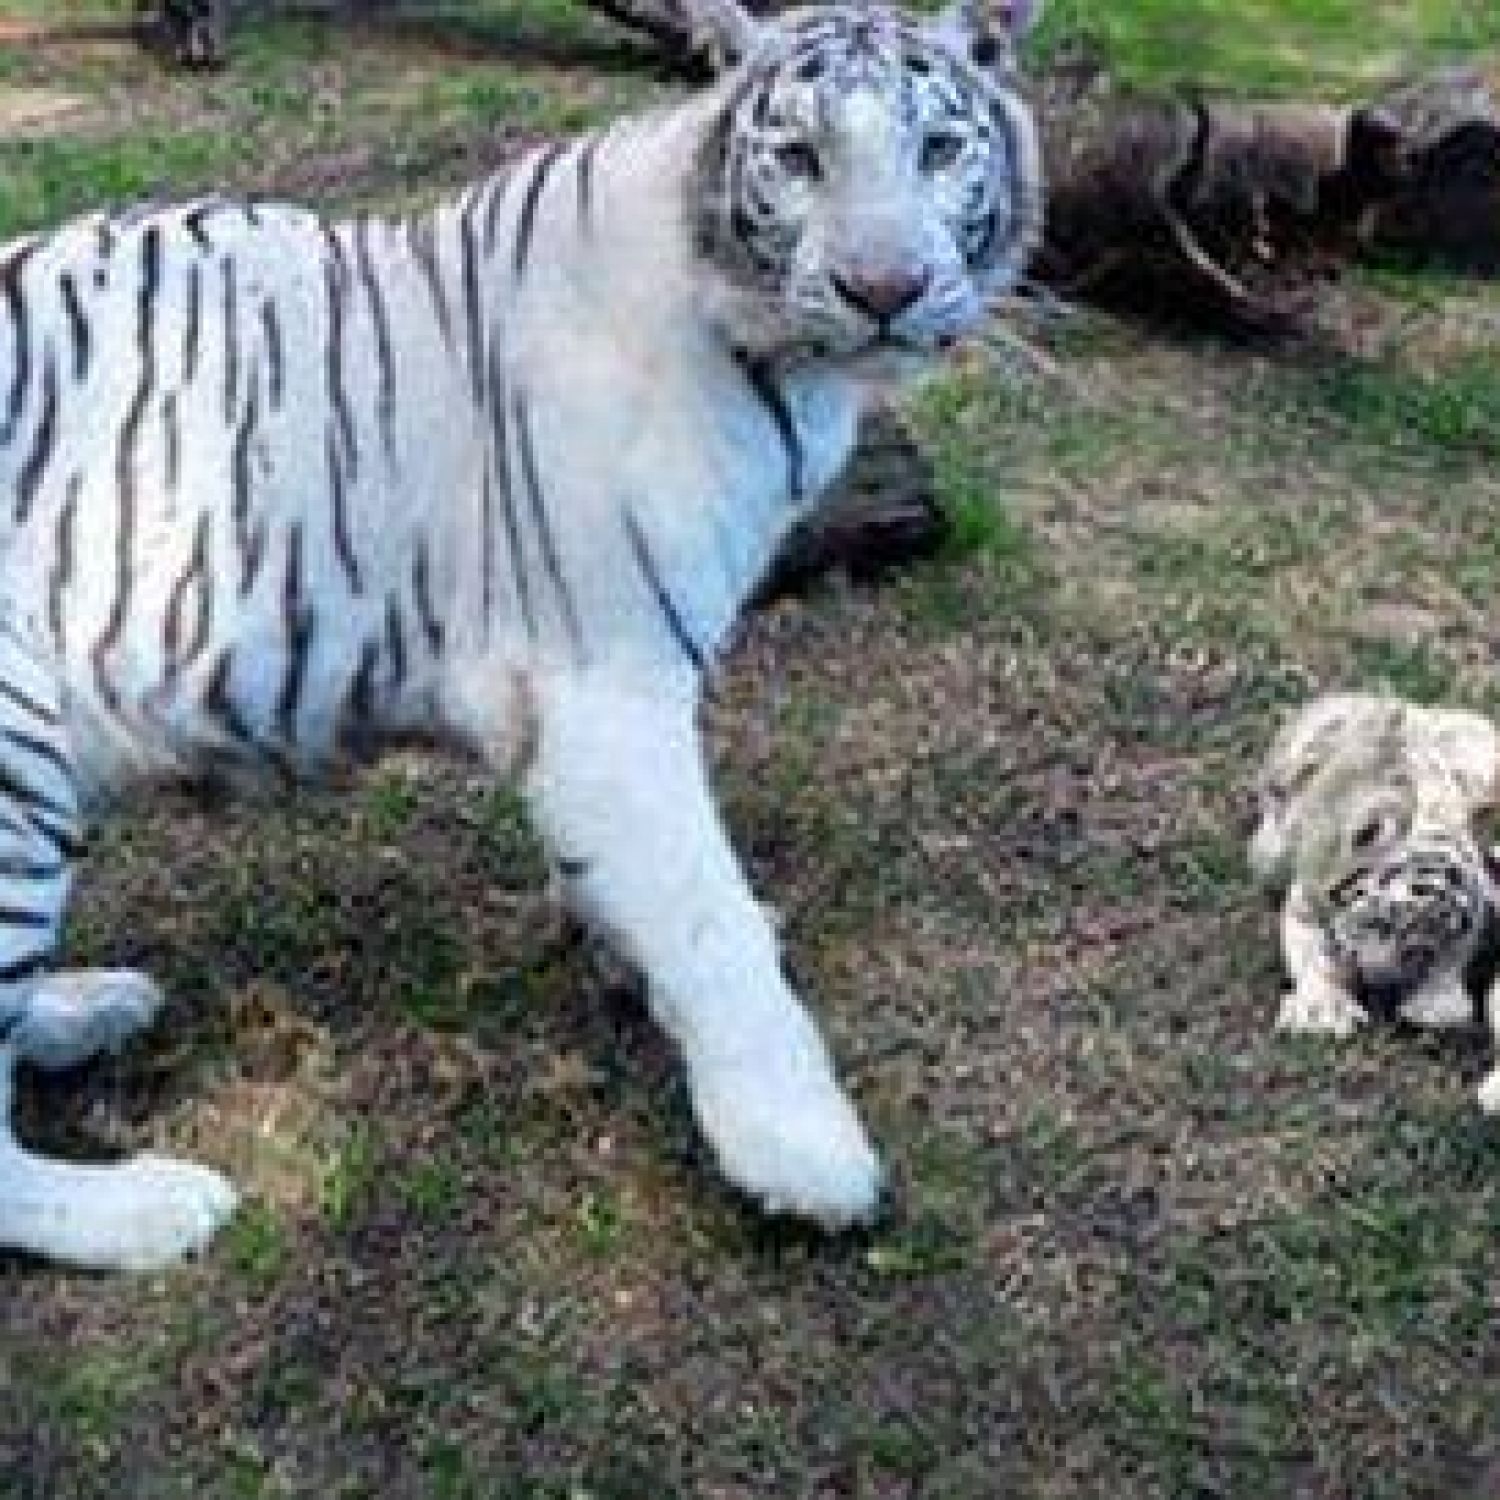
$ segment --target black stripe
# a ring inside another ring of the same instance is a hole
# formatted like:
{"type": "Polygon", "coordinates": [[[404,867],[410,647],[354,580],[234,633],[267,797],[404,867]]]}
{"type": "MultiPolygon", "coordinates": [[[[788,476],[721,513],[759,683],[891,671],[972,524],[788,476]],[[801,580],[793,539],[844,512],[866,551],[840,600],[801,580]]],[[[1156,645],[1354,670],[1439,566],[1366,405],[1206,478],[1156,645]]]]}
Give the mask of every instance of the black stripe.
{"type": "Polygon", "coordinates": [[[343,343],[345,323],[345,298],[348,274],[342,247],[334,230],[325,224],[324,235],[328,250],[326,269],[326,290],[328,306],[328,323],[326,361],[329,396],[335,412],[338,432],[343,442],[343,456],[348,465],[348,477],[354,478],[358,471],[358,455],[354,423],[343,384],[343,343]]]}
{"type": "Polygon", "coordinates": [[[73,764],[55,744],[38,736],[22,731],[6,729],[0,731],[0,739],[50,766],[71,783],[73,774],[73,764]]]}
{"type": "Polygon", "coordinates": [[[354,243],[360,278],[369,302],[375,338],[379,378],[378,413],[382,435],[388,456],[394,459],[396,446],[394,425],[395,405],[394,370],[389,323],[386,306],[371,257],[368,241],[369,221],[361,218],[355,225],[354,243]]]}
{"type": "MultiPolygon", "coordinates": [[[[51,951],[50,944],[35,954],[0,966],[0,983],[8,984],[21,982],[35,977],[47,969],[51,951]]],[[[0,1024],[0,1044],[6,1042],[12,1032],[25,1017],[26,1012],[22,1011],[0,1024]]]]}
{"type": "Polygon", "coordinates": [[[54,349],[49,339],[44,360],[42,387],[42,409],[32,443],[17,480],[17,496],[14,514],[14,524],[21,525],[26,521],[44,477],[56,443],[58,404],[58,379],[54,349]]]}
{"type": "Polygon", "coordinates": [[[481,498],[481,614],[483,639],[488,643],[494,600],[494,519],[493,515],[494,489],[490,465],[486,463],[482,481],[481,498]]]}
{"type": "Polygon", "coordinates": [[[31,371],[31,329],[21,276],[27,261],[35,252],[38,246],[33,242],[25,245],[9,257],[0,269],[0,287],[3,291],[14,340],[12,379],[3,423],[0,427],[0,446],[8,445],[16,436],[31,371]]]}
{"type": "Polygon", "coordinates": [[[60,723],[60,718],[53,708],[33,698],[7,679],[0,677],[0,696],[24,714],[38,722],[54,727],[60,723]]]}
{"type": "Polygon", "coordinates": [[[180,480],[180,419],[178,394],[174,389],[165,396],[162,405],[163,434],[165,455],[165,469],[164,482],[169,495],[175,495],[180,480]]]}
{"type": "Polygon", "coordinates": [[[42,861],[16,856],[0,856],[0,880],[17,880],[39,882],[57,879],[66,873],[68,867],[65,859],[42,861]]]}
{"type": "Polygon", "coordinates": [[[202,286],[201,269],[196,263],[188,267],[187,306],[185,319],[183,357],[183,382],[190,384],[195,378],[199,361],[201,344],[201,316],[202,286]]]}
{"type": "Polygon", "coordinates": [[[550,172],[562,149],[560,142],[548,148],[539,159],[528,184],[519,213],[513,253],[513,272],[518,280],[523,276],[531,247],[541,195],[550,172]]]}
{"type": "MultiPolygon", "coordinates": [[[[1018,133],[1010,113],[997,99],[991,107],[991,115],[1004,139],[1011,193],[1008,209],[1008,231],[1012,237],[1026,229],[1019,214],[1027,191],[1020,175],[1022,158],[1018,133]]],[[[981,242],[970,259],[971,264],[982,264],[990,260],[998,233],[997,214],[992,210],[981,242]]],[[[1195,157],[1204,149],[1208,122],[1200,100],[1193,104],[1200,111],[1199,136],[1192,147],[1195,157]]]]}
{"type": "Polygon", "coordinates": [[[223,379],[223,413],[226,424],[233,422],[238,399],[239,365],[238,299],[236,262],[231,258],[226,258],[222,263],[222,311],[224,346],[223,379]]]}
{"type": "Polygon", "coordinates": [[[204,227],[204,219],[217,208],[217,203],[206,203],[194,209],[185,215],[184,222],[189,234],[203,252],[211,251],[213,247],[204,227]]]}
{"type": "Polygon", "coordinates": [[[164,671],[163,686],[168,687],[174,682],[180,670],[196,658],[206,644],[211,614],[212,584],[208,569],[210,514],[205,511],[200,514],[195,533],[193,549],[186,566],[171,590],[163,626],[164,671]],[[197,596],[198,609],[191,640],[184,651],[182,614],[187,591],[194,581],[198,582],[197,596]]]}
{"type": "Polygon", "coordinates": [[[385,625],[386,647],[390,660],[390,686],[393,692],[398,691],[406,679],[407,658],[404,629],[399,603],[394,595],[388,595],[385,625]]]}
{"type": "Polygon", "coordinates": [[[269,386],[268,391],[269,403],[272,410],[279,410],[282,404],[284,385],[284,351],[279,318],[273,300],[268,296],[261,305],[261,318],[264,334],[269,386]]]}
{"type": "Polygon", "coordinates": [[[314,632],[314,612],[306,598],[302,567],[302,523],[292,524],[288,534],[286,570],[282,590],[282,614],[287,643],[287,658],[276,707],[276,721],[280,737],[291,745],[297,742],[296,723],[310,646],[314,632]]]}
{"type": "Polygon", "coordinates": [[[499,224],[512,179],[512,173],[502,171],[490,179],[484,221],[484,246],[486,255],[493,253],[498,236],[499,224]]]}
{"type": "Polygon", "coordinates": [[[341,712],[340,739],[345,746],[359,752],[368,739],[375,712],[375,675],[379,660],[379,648],[371,642],[362,648],[358,666],[348,688],[341,712]]]}
{"type": "MultiPolygon", "coordinates": [[[[434,655],[440,655],[444,647],[445,630],[434,606],[431,589],[430,559],[427,542],[424,538],[418,541],[413,568],[413,592],[419,620],[430,651],[434,655]]],[[[489,519],[487,504],[482,545],[488,546],[489,519]]]]}
{"type": "Polygon", "coordinates": [[[451,349],[453,345],[453,334],[449,306],[436,258],[435,227],[430,217],[419,217],[408,221],[408,242],[411,254],[427,285],[445,344],[451,349]]]}
{"type": "Polygon", "coordinates": [[[514,585],[529,639],[536,640],[537,629],[518,516],[516,511],[509,460],[509,433],[506,409],[506,391],[497,349],[491,352],[491,400],[497,475],[514,585]]]}
{"type": "Polygon", "coordinates": [[[248,384],[245,406],[232,449],[232,513],[236,542],[241,558],[240,597],[250,593],[264,553],[265,525],[252,525],[252,478],[251,453],[259,418],[259,370],[252,372],[248,384]]]}
{"type": "Polygon", "coordinates": [[[534,524],[546,568],[554,584],[563,617],[576,654],[581,661],[585,655],[583,637],[573,598],[562,569],[560,559],[548,517],[546,502],[538,471],[531,429],[529,407],[523,391],[517,389],[513,395],[512,410],[516,424],[518,451],[534,524]]]}
{"type": "Polygon", "coordinates": [[[804,456],[799,434],[783,395],[768,367],[746,351],[735,350],[735,360],[753,391],[766,410],[776,428],[785,451],[788,473],[789,494],[793,500],[801,500],[804,488],[804,456]]]}
{"type": "Polygon", "coordinates": [[[132,595],[136,492],[135,452],[144,415],[156,382],[155,326],[154,320],[161,273],[161,230],[155,224],[142,235],[142,260],[136,335],[141,374],[136,391],[119,434],[116,453],[116,483],[118,498],[115,591],[106,627],[90,653],[101,698],[112,712],[119,712],[119,694],[108,674],[108,656],[123,632],[132,595]]]}
{"type": "Polygon", "coordinates": [[[71,272],[64,272],[60,278],[60,286],[69,324],[73,358],[73,376],[75,383],[83,383],[88,371],[91,354],[91,337],[90,328],[80,300],[75,279],[71,272]]]}
{"type": "Polygon", "coordinates": [[[330,425],[327,438],[332,533],[337,554],[353,593],[359,595],[363,593],[362,579],[350,536],[347,510],[346,481],[335,428],[330,425]]]}
{"type": "Polygon", "coordinates": [[[240,709],[231,697],[230,684],[233,668],[233,649],[225,649],[218,655],[202,700],[203,710],[219,723],[232,738],[244,742],[251,741],[252,735],[240,709]]]}
{"type": "Polygon", "coordinates": [[[50,823],[40,816],[34,815],[28,817],[27,822],[30,829],[48,842],[60,858],[71,861],[81,859],[87,851],[87,842],[79,828],[75,813],[67,812],[61,825],[50,823]]]}
{"type": "Polygon", "coordinates": [[[483,372],[481,366],[483,355],[477,250],[471,216],[477,197],[472,196],[460,215],[459,225],[466,332],[474,400],[482,406],[484,395],[483,372]]]}
{"type": "Polygon", "coordinates": [[[57,832],[48,820],[54,820],[65,829],[71,831],[75,825],[75,810],[70,806],[58,803],[39,793],[23,781],[12,766],[0,761],[0,794],[9,799],[31,827],[54,843],[58,842],[57,832]]]}
{"type": "Polygon", "coordinates": [[[705,654],[688,628],[676,603],[667,587],[638,520],[630,509],[626,508],[623,513],[623,523],[634,558],[663,616],[669,631],[695,670],[701,674],[708,670],[705,654]]]}
{"type": "Polygon", "coordinates": [[[49,929],[53,926],[55,919],[52,913],[35,911],[9,904],[0,905],[0,928],[17,927],[29,930],[42,930],[49,929]]]}
{"type": "Polygon", "coordinates": [[[591,232],[593,227],[594,191],[594,161],[601,140],[597,135],[585,141],[579,151],[575,170],[576,174],[577,211],[580,230],[586,234],[591,232]]]}
{"type": "Polygon", "coordinates": [[[66,628],[64,610],[65,595],[72,581],[75,563],[75,515],[82,482],[81,474],[73,474],[68,481],[65,501],[57,518],[54,546],[54,558],[48,584],[48,618],[52,637],[60,656],[65,654],[66,628]]]}

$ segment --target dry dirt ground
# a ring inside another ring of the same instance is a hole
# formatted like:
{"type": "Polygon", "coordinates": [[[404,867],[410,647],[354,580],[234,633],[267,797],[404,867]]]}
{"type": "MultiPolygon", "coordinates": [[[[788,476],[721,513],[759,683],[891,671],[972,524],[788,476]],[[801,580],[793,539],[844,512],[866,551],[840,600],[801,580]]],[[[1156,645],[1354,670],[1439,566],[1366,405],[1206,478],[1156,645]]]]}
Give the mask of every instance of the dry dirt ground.
{"type": "MultiPolygon", "coordinates": [[[[140,807],[106,830],[82,882],[68,956],[149,966],[172,996],[163,1024],[115,1062],[25,1087],[20,1116],[30,1138],[84,1157],[151,1145],[200,1155],[234,1172],[247,1207],[202,1262],[160,1278],[97,1279],[0,1258],[0,1493],[3,1497],[531,1497],[564,1500],[1258,1498],[1456,1500],[1500,1494],[1500,1131],[1473,1108],[1484,1040],[1375,1033],[1335,1046],[1275,1039],[1274,923],[1241,858],[1247,778],[1280,711],[1320,686],[1378,683],[1500,712],[1500,293],[1447,279],[1366,273],[1336,292],[1321,336],[1290,350],[1165,340],[1085,313],[1038,331],[1061,375],[1017,382],[974,354],[923,390],[909,410],[962,543],[876,589],[829,583],[749,624],[715,693],[709,720],[727,814],[761,891],[783,912],[788,955],[903,1186],[899,1216],[879,1233],[832,1242],[759,1220],[717,1183],[691,1130],[679,1077],[629,983],[562,930],[512,796],[440,764],[392,762],[343,799],[265,808],[140,807]]],[[[410,203],[539,132],[571,127],[672,87],[641,53],[555,4],[392,35],[285,25],[243,31],[229,74],[174,79],[119,45],[9,49],[0,55],[0,233],[91,203],[208,182],[295,191],[337,206],[410,203]]]]}

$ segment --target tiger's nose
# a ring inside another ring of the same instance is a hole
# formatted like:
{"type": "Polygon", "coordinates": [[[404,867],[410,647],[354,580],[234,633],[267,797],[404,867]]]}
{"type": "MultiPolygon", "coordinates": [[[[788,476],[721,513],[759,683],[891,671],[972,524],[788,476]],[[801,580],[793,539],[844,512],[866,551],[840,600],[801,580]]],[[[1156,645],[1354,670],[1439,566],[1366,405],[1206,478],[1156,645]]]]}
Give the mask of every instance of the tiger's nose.
{"type": "Polygon", "coordinates": [[[849,304],[874,321],[884,323],[894,319],[917,302],[927,289],[931,276],[930,268],[869,269],[858,267],[831,273],[831,281],[838,294],[849,304]]]}

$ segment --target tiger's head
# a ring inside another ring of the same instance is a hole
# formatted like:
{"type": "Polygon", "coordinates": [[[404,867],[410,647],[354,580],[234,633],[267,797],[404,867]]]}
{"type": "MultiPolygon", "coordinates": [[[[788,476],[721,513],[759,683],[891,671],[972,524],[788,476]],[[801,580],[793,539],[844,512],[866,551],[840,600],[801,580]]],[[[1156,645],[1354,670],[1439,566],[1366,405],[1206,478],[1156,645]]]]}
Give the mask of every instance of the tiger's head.
{"type": "Polygon", "coordinates": [[[1422,706],[1376,695],[1336,694],[1317,699],[1297,714],[1273,743],[1259,785],[1261,819],[1250,849],[1256,874],[1276,885],[1297,883],[1347,981],[1366,989],[1410,990],[1439,968],[1460,968],[1478,943],[1495,894],[1488,858],[1474,827],[1477,813],[1496,802],[1500,733],[1477,714],[1422,706]]]}
{"type": "Polygon", "coordinates": [[[729,0],[687,0],[696,22],[718,53],[735,58],[690,181],[688,207],[699,257],[716,272],[725,318],[741,342],[768,352],[844,358],[876,354],[929,354],[965,334],[1016,280],[1039,233],[1042,210],[1041,170],[1034,125],[1017,89],[1013,43],[1032,18],[1036,0],[994,0],[988,14],[968,0],[934,20],[918,20],[878,6],[830,5],[789,11],[758,23],[729,0]]]}

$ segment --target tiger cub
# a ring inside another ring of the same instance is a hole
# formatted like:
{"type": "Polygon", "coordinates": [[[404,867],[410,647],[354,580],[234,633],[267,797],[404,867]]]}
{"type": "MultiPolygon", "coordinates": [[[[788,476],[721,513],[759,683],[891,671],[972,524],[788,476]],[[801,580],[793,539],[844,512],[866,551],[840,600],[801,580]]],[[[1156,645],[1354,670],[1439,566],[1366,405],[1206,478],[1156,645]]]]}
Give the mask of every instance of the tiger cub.
{"type": "MultiPolygon", "coordinates": [[[[1479,715],[1370,694],[1336,693],[1317,698],[1292,717],[1271,746],[1259,782],[1260,822],[1251,844],[1251,867],[1265,883],[1284,893],[1281,945],[1293,988],[1283,999],[1276,1026],[1284,1030],[1348,1034],[1383,1007],[1420,1026],[1464,1025],[1475,1017],[1466,982],[1493,937],[1497,902],[1494,859],[1476,832],[1477,815],[1500,804],[1500,731],[1479,715]]],[[[1480,1103],[1487,1112],[1500,1112],[1499,1067],[1480,1085],[1480,1103]]],[[[1500,1037],[1499,987],[1488,998],[1489,1023],[1500,1037]]]]}

